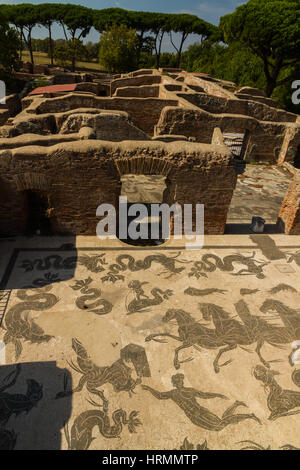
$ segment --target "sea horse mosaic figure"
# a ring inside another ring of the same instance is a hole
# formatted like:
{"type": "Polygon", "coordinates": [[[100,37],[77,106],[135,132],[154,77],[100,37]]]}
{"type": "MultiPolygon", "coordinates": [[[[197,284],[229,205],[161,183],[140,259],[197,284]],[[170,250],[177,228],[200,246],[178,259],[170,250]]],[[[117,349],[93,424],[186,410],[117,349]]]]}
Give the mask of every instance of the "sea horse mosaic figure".
{"type": "MultiPolygon", "coordinates": [[[[171,322],[175,319],[178,325],[178,336],[173,335],[165,332],[152,334],[145,338],[146,342],[152,340],[163,343],[167,337],[178,341],[183,344],[175,349],[174,362],[174,368],[180,369],[180,362],[184,362],[192,360],[191,358],[179,362],[178,356],[180,351],[191,347],[209,349],[219,349],[213,364],[216,373],[220,372],[220,367],[228,364],[233,361],[230,359],[223,364],[219,364],[220,359],[225,352],[231,351],[239,347],[251,346],[256,343],[256,347],[255,351],[264,366],[270,368],[269,363],[262,357],[261,350],[264,344],[267,343],[275,347],[290,343],[296,339],[296,330],[291,328],[275,326],[259,316],[252,315],[244,301],[241,300],[235,304],[236,311],[241,321],[234,318],[221,307],[217,305],[209,303],[201,303],[199,306],[203,318],[206,322],[213,321],[215,328],[213,329],[207,327],[194,319],[189,312],[179,309],[169,309],[161,320],[164,322],[171,322]]],[[[273,306],[273,300],[272,303],[264,303],[261,309],[266,311],[273,306]]]]}
{"type": "MultiPolygon", "coordinates": [[[[226,346],[220,350],[214,362],[215,372],[219,371],[218,363],[221,357],[225,352],[230,351],[238,347],[249,346],[256,343],[256,347],[255,351],[263,365],[269,368],[269,363],[262,357],[261,350],[264,344],[267,343],[277,348],[283,344],[289,343],[294,340],[294,335],[292,331],[285,327],[276,326],[269,323],[267,319],[262,318],[259,316],[252,315],[245,301],[241,300],[235,304],[235,308],[241,322],[234,318],[221,307],[214,304],[204,303],[198,304],[204,320],[208,321],[212,320],[215,326],[217,337],[223,337],[226,346]]],[[[261,308],[262,311],[269,306],[265,302],[261,308]]]]}
{"type": "Polygon", "coordinates": [[[181,264],[189,263],[189,261],[179,259],[181,252],[177,252],[172,256],[167,256],[163,254],[154,254],[146,256],[143,260],[138,260],[136,261],[134,257],[128,254],[124,254],[117,256],[116,263],[110,265],[107,273],[102,279],[103,282],[108,281],[113,282],[113,283],[119,280],[123,280],[126,278],[119,272],[123,272],[128,269],[132,272],[136,272],[142,270],[146,270],[150,268],[153,263],[159,263],[166,269],[158,275],[166,274],[166,278],[168,279],[177,274],[181,273],[186,267],[176,267],[176,263],[181,264]]]}
{"type": "Polygon", "coordinates": [[[181,309],[168,309],[162,320],[165,323],[175,320],[178,325],[178,336],[167,333],[158,333],[149,335],[145,339],[146,342],[151,341],[156,341],[162,343],[166,342],[164,338],[168,337],[182,343],[182,344],[175,349],[174,360],[174,368],[179,369],[181,363],[193,360],[190,358],[179,362],[179,352],[184,349],[190,348],[192,346],[199,350],[200,348],[211,349],[215,349],[224,345],[224,340],[218,338],[214,329],[210,329],[196,321],[191,314],[181,309]]]}
{"type": "MultiPolygon", "coordinates": [[[[282,344],[286,344],[291,343],[296,340],[300,340],[300,310],[289,307],[282,302],[274,299],[266,299],[260,308],[260,312],[269,314],[274,312],[279,316],[285,327],[281,329],[287,333],[282,338],[282,344]]],[[[293,350],[289,356],[289,361],[291,364],[291,357],[293,354],[293,350]]]]}
{"type": "MultiPolygon", "coordinates": [[[[79,416],[78,415],[75,419],[70,433],[66,424],[64,428],[69,450],[87,450],[90,446],[91,442],[96,438],[92,436],[94,428],[97,427],[102,436],[108,439],[119,438],[124,426],[127,425],[130,433],[136,432],[136,428],[142,424],[138,417],[138,411],[131,411],[127,418],[127,413],[122,409],[115,410],[112,414],[112,420],[114,424],[111,424],[109,415],[104,411],[97,409],[83,411],[79,416]]],[[[100,406],[92,400],[87,400],[96,407],[100,406]]]]}
{"type": "Polygon", "coordinates": [[[142,385],[143,389],[148,391],[156,398],[160,400],[166,400],[171,399],[185,414],[193,424],[209,431],[220,431],[226,427],[249,419],[254,420],[261,425],[260,421],[253,413],[249,414],[235,414],[235,410],[239,407],[246,406],[243,402],[237,401],[224,412],[221,418],[206,408],[198,404],[197,399],[208,399],[217,398],[226,399],[226,397],[217,393],[205,393],[192,388],[188,388],[184,386],[184,374],[177,374],[172,376],[172,382],[175,388],[166,392],[160,392],[148,386],[142,385]]]}
{"type": "Polygon", "coordinates": [[[128,303],[126,307],[128,314],[144,311],[148,308],[161,304],[165,300],[169,299],[169,297],[173,295],[173,291],[169,289],[164,291],[159,288],[155,288],[151,289],[152,298],[145,294],[142,286],[150,283],[146,282],[141,282],[137,280],[132,280],[128,285],[129,289],[135,294],[135,298],[128,303]]]}
{"type": "Polygon", "coordinates": [[[99,298],[102,294],[101,290],[99,289],[89,287],[93,280],[90,276],[86,280],[77,280],[73,286],[70,287],[74,290],[79,290],[83,295],[76,299],[76,304],[78,308],[83,310],[87,310],[98,315],[104,315],[109,313],[112,311],[113,305],[108,301],[102,298],[99,298]],[[91,304],[87,304],[87,302],[92,300],[96,300],[91,304]]]}
{"type": "Polygon", "coordinates": [[[72,347],[77,355],[77,366],[72,361],[70,364],[73,369],[82,375],[77,386],[72,390],[67,390],[67,383],[64,384],[64,390],[56,395],[57,399],[69,396],[74,393],[82,391],[85,385],[90,393],[100,397],[103,404],[103,411],[107,411],[108,407],[108,401],[104,395],[103,391],[98,389],[108,382],[112,385],[115,392],[127,391],[131,395],[137,385],[141,383],[142,377],[151,377],[148,361],[145,350],[143,347],[134,344],[130,344],[121,349],[120,354],[120,358],[110,366],[99,367],[94,364],[82,344],[76,339],[72,339],[72,347]],[[137,379],[132,379],[132,368],[127,365],[128,362],[133,366],[137,375],[137,379]]]}
{"type": "Polygon", "coordinates": [[[22,340],[27,341],[33,344],[38,344],[50,341],[53,336],[47,335],[28,314],[31,310],[36,311],[43,311],[49,309],[55,305],[59,300],[55,295],[48,292],[52,289],[52,285],[48,285],[38,290],[38,293],[28,294],[26,289],[18,290],[16,295],[22,302],[17,304],[10,308],[4,317],[5,321],[2,327],[5,331],[3,340],[6,345],[12,343],[15,348],[16,359],[18,359],[22,351],[22,340]]]}
{"type": "Polygon", "coordinates": [[[233,276],[246,275],[255,275],[259,279],[265,278],[265,274],[263,272],[263,267],[270,263],[269,262],[259,261],[255,259],[255,251],[250,257],[248,257],[238,253],[226,256],[222,259],[218,256],[214,254],[204,254],[200,261],[196,261],[191,269],[188,277],[196,277],[198,280],[201,276],[207,278],[207,273],[216,271],[218,269],[224,272],[230,272],[233,276]],[[233,273],[235,268],[234,264],[244,265],[246,268],[241,269],[237,272],[233,273]]]}

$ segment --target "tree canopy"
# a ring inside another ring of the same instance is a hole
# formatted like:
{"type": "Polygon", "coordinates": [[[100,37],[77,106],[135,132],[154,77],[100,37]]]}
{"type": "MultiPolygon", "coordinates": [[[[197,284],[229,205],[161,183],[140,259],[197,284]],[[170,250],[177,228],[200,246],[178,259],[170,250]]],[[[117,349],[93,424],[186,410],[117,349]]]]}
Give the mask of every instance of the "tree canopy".
{"type": "Polygon", "coordinates": [[[19,41],[18,36],[15,30],[9,27],[7,19],[0,13],[0,79],[6,81],[10,76],[11,78],[13,70],[17,70],[19,61],[18,54],[19,41]]]}
{"type": "Polygon", "coordinates": [[[181,34],[180,42],[177,46],[172,36],[172,43],[177,53],[177,65],[180,61],[183,45],[188,35],[192,33],[198,34],[205,38],[216,32],[217,28],[194,15],[184,14],[173,14],[137,11],[130,11],[119,8],[112,8],[97,10],[78,5],[45,3],[37,5],[28,4],[6,5],[0,5],[0,12],[5,12],[11,24],[15,26],[19,32],[20,36],[25,43],[30,53],[31,62],[35,63],[32,48],[32,30],[36,25],[47,27],[49,35],[51,63],[53,60],[53,53],[51,31],[53,23],[59,23],[62,27],[66,40],[83,39],[93,27],[102,34],[113,25],[123,25],[137,32],[138,42],[137,50],[139,56],[147,39],[146,33],[154,34],[157,67],[159,64],[162,40],[166,33],[176,32],[181,34]]]}
{"type": "Polygon", "coordinates": [[[252,53],[262,59],[266,81],[265,93],[270,96],[276,87],[283,84],[289,80],[292,72],[291,68],[300,64],[300,4],[299,0],[250,0],[248,3],[238,7],[234,13],[222,17],[220,21],[220,29],[223,33],[224,41],[228,44],[238,43],[250,49],[252,53]],[[285,72],[288,70],[290,72],[287,77],[285,72]]]}
{"type": "Polygon", "coordinates": [[[137,64],[138,38],[134,29],[129,28],[125,25],[121,25],[113,24],[110,29],[109,29],[102,34],[99,47],[99,61],[108,71],[113,73],[130,71],[135,69],[137,64]]]}

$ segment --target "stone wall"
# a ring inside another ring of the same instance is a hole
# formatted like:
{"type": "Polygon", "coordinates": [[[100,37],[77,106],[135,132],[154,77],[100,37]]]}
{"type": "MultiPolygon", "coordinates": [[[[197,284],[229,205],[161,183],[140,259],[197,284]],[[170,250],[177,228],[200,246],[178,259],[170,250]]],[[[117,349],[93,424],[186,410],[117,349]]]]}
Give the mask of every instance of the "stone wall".
{"type": "Polygon", "coordinates": [[[279,226],[283,229],[286,234],[293,235],[300,235],[300,170],[296,170],[293,179],[290,184],[282,204],[280,212],[279,211],[278,222],[279,226]]]}
{"type": "Polygon", "coordinates": [[[159,75],[152,75],[148,74],[150,75],[140,75],[133,77],[126,77],[114,80],[111,83],[111,96],[115,94],[116,89],[122,87],[135,86],[150,85],[157,84],[161,83],[161,76],[159,75]]]}
{"type": "Polygon", "coordinates": [[[203,93],[177,93],[177,96],[181,97],[200,108],[214,114],[223,114],[225,113],[249,116],[261,121],[284,122],[289,122],[296,123],[297,115],[283,110],[271,107],[263,103],[260,103],[244,99],[240,100],[232,99],[227,99],[203,93]]]}
{"type": "Polygon", "coordinates": [[[57,98],[36,100],[26,109],[27,113],[32,114],[57,113],[78,108],[93,108],[105,110],[118,110],[127,112],[136,126],[151,136],[154,132],[154,127],[158,122],[162,109],[167,106],[177,106],[178,101],[174,99],[144,98],[137,98],[115,97],[110,98],[100,97],[96,97],[92,95],[82,95],[78,93],[73,93],[57,98]]]}
{"type": "MultiPolygon", "coordinates": [[[[107,113],[107,112],[99,109],[87,108],[78,108],[64,112],[38,115],[24,112],[19,114],[16,118],[9,120],[5,126],[0,127],[0,137],[12,139],[11,138],[19,135],[32,134],[36,134],[36,138],[39,136],[55,134],[60,133],[61,127],[68,118],[70,116],[74,114],[87,114],[91,115],[94,114],[107,113]]],[[[122,116],[126,119],[128,119],[128,113],[121,111],[112,111],[115,115],[122,116]]]]}
{"type": "Polygon", "coordinates": [[[93,93],[96,95],[98,95],[100,90],[100,85],[99,83],[89,82],[80,82],[82,83],[78,83],[76,87],[76,92],[86,92],[93,93]]]}
{"type": "Polygon", "coordinates": [[[227,148],[221,145],[209,145],[186,142],[167,143],[150,141],[146,142],[125,141],[117,144],[100,141],[79,141],[81,142],[64,143],[48,148],[31,146],[0,152],[0,175],[1,187],[0,210],[0,235],[11,235],[22,233],[26,227],[26,189],[41,189],[39,182],[43,181],[43,187],[48,194],[51,211],[51,222],[54,232],[94,235],[99,218],[96,217],[96,209],[100,203],[111,203],[117,205],[121,187],[120,181],[121,177],[118,169],[121,160],[130,173],[143,174],[164,174],[168,190],[165,193],[165,202],[184,204],[205,203],[205,233],[222,234],[225,228],[227,213],[237,178],[233,159],[227,148]]]}
{"type": "Polygon", "coordinates": [[[279,157],[283,143],[286,134],[287,128],[295,129],[296,132],[300,131],[300,126],[292,123],[280,123],[265,121],[258,121],[252,117],[235,114],[213,114],[201,109],[180,107],[165,107],[162,112],[158,123],[156,127],[155,135],[176,134],[185,136],[195,138],[197,142],[203,142],[207,143],[211,142],[212,137],[215,127],[220,128],[222,132],[241,133],[250,132],[250,142],[247,157],[250,160],[276,163],[279,157]]]}
{"type": "Polygon", "coordinates": [[[0,109],[0,126],[3,126],[5,124],[9,117],[9,110],[4,108],[5,109],[0,109]]]}
{"type": "Polygon", "coordinates": [[[159,95],[159,85],[147,85],[143,86],[137,86],[123,87],[117,88],[114,94],[114,96],[121,96],[145,98],[146,97],[158,97],[159,95]]]}
{"type": "Polygon", "coordinates": [[[78,114],[76,113],[69,116],[64,123],[60,130],[60,134],[66,134],[77,133],[83,127],[93,128],[94,138],[100,140],[114,141],[116,142],[124,140],[148,140],[149,138],[147,134],[139,129],[130,122],[126,116],[107,112],[97,114],[82,113],[78,114]]]}
{"type": "Polygon", "coordinates": [[[5,104],[0,104],[0,110],[3,109],[8,109],[9,111],[9,116],[14,116],[21,111],[21,101],[17,94],[12,94],[8,96],[6,96],[6,100],[5,104]]]}
{"type": "Polygon", "coordinates": [[[228,99],[234,98],[234,95],[229,91],[223,88],[218,80],[216,80],[211,77],[207,76],[206,79],[202,78],[191,73],[182,73],[182,77],[184,82],[188,85],[192,85],[199,86],[208,94],[214,96],[222,97],[228,99]]]}

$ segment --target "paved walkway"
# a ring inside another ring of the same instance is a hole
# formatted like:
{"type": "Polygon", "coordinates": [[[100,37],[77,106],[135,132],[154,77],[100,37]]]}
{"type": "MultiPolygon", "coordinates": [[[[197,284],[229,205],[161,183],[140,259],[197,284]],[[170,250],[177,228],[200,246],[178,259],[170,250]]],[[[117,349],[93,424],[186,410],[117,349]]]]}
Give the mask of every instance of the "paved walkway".
{"type": "MultiPolygon", "coordinates": [[[[206,236],[203,250],[183,250],[183,244],[173,241],[154,249],[138,249],[115,242],[104,243],[93,237],[18,238],[1,242],[0,271],[2,295],[10,294],[9,302],[0,303],[4,315],[0,336],[5,345],[5,363],[0,369],[0,447],[20,449],[176,449],[184,448],[239,449],[249,446],[277,449],[283,446],[300,448],[299,424],[300,398],[300,366],[292,349],[292,342],[300,339],[300,236],[269,235],[241,236],[206,236]]],[[[4,348],[0,357],[4,363],[4,348]]]]}
{"type": "Polygon", "coordinates": [[[278,215],[281,205],[289,184],[291,180],[291,176],[286,171],[275,166],[265,165],[247,165],[244,172],[238,176],[237,184],[233,196],[228,214],[227,221],[228,224],[247,224],[251,223],[252,217],[255,216],[263,217],[267,224],[275,224],[277,220],[278,215]]]}

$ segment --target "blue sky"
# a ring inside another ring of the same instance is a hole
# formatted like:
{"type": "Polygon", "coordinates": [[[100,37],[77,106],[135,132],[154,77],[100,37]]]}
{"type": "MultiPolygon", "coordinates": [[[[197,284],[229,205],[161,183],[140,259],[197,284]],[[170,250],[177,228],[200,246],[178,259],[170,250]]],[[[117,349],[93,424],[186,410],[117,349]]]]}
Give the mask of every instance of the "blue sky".
{"type": "MultiPolygon", "coordinates": [[[[221,16],[234,11],[236,7],[246,2],[246,0],[186,0],[183,2],[179,0],[164,0],[164,2],[157,0],[126,0],[64,0],[62,1],[53,1],[52,3],[68,3],[78,4],[97,9],[116,7],[132,10],[145,11],[154,11],[170,13],[187,13],[194,14],[205,20],[217,25],[221,16]]],[[[33,4],[51,3],[50,0],[43,1],[33,0],[22,0],[18,1],[10,0],[6,0],[0,4],[34,3],[33,4]]],[[[33,37],[42,38],[47,37],[47,32],[42,28],[35,28],[33,32],[33,37]]],[[[99,34],[93,29],[85,40],[90,40],[96,42],[99,40],[99,34]]],[[[54,38],[63,37],[61,28],[57,26],[54,30],[54,38]]],[[[171,51],[175,51],[167,38],[164,44],[164,50],[171,51]]],[[[190,36],[186,42],[186,46],[198,40],[196,36],[190,36]]]]}

